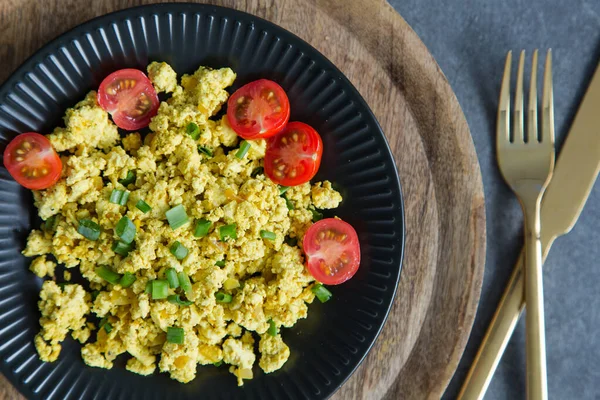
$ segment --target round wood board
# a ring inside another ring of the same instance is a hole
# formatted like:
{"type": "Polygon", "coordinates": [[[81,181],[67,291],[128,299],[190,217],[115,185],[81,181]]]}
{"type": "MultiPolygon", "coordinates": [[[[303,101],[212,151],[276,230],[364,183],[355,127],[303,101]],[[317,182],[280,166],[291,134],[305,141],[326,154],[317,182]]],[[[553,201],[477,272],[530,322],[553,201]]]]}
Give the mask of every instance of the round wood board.
{"type": "MultiPolygon", "coordinates": [[[[456,98],[438,65],[411,28],[384,0],[220,0],[212,3],[242,10],[274,22],[301,37],[328,57],[354,84],[372,109],[384,130],[396,159],[404,195],[406,219],[406,244],[402,274],[395,302],[382,332],[371,351],[354,374],[334,395],[332,399],[437,399],[441,397],[458,364],[470,332],[479,299],[485,259],[485,215],[481,174],[467,123],[456,98]]],[[[3,30],[0,40],[0,57],[3,61],[0,76],[1,82],[31,54],[50,39],[84,21],[109,12],[154,1],[132,0],[97,0],[93,2],[74,0],[24,0],[20,1],[0,0],[0,18],[3,30]]],[[[0,375],[0,399],[15,400],[23,397],[0,375]]]]}

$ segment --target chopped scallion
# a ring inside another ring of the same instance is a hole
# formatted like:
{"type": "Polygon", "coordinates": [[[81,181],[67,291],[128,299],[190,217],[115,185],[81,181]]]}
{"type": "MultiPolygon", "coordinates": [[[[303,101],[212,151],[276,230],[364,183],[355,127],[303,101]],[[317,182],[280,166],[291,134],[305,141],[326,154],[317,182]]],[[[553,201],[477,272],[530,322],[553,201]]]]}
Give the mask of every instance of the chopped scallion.
{"type": "Polygon", "coordinates": [[[108,335],[112,330],[113,329],[112,325],[108,322],[106,322],[103,326],[105,331],[108,335]]]}
{"type": "Polygon", "coordinates": [[[196,222],[196,226],[193,234],[194,234],[195,237],[203,237],[207,235],[211,226],[211,222],[205,219],[201,219],[196,222]]]}
{"type": "Polygon", "coordinates": [[[289,186],[281,186],[280,184],[279,189],[279,194],[282,195],[289,189],[289,186]]]}
{"type": "Polygon", "coordinates": [[[101,226],[91,220],[87,219],[83,219],[79,221],[78,232],[85,237],[90,240],[98,240],[101,230],[101,226]]]}
{"type": "Polygon", "coordinates": [[[187,134],[190,135],[193,140],[198,140],[200,136],[200,130],[197,124],[193,122],[191,122],[187,125],[186,130],[187,134]]]}
{"type": "Polygon", "coordinates": [[[324,215],[319,211],[313,207],[309,207],[309,211],[311,211],[312,215],[312,221],[315,222],[319,221],[319,220],[323,219],[324,215]]]}
{"type": "Polygon", "coordinates": [[[127,244],[132,243],[135,237],[136,231],[136,226],[128,217],[124,216],[117,223],[115,227],[115,233],[120,237],[121,241],[127,244]]]}
{"type": "Polygon", "coordinates": [[[95,271],[98,276],[112,284],[118,284],[121,278],[121,275],[113,271],[107,267],[105,266],[100,266],[95,269],[95,271]]]}
{"type": "Polygon", "coordinates": [[[294,210],[295,208],[292,202],[284,195],[281,196],[285,199],[285,200],[288,210],[294,210]]]}
{"type": "Polygon", "coordinates": [[[188,216],[184,207],[180,204],[172,208],[166,212],[166,217],[168,221],[171,228],[176,229],[182,226],[188,222],[188,216]]]}
{"type": "Polygon", "coordinates": [[[152,283],[151,289],[151,293],[152,299],[164,299],[168,297],[168,291],[169,287],[168,282],[167,280],[153,280],[152,283]]]}
{"type": "Polygon", "coordinates": [[[165,275],[170,287],[170,288],[175,289],[179,287],[179,281],[177,276],[177,272],[174,268],[169,268],[165,271],[165,275]]]}
{"type": "Polygon", "coordinates": [[[148,281],[146,285],[146,287],[144,292],[147,294],[151,294],[152,292],[152,281],[148,281]]]}
{"type": "Polygon", "coordinates": [[[194,304],[192,303],[194,302],[181,299],[181,296],[177,294],[173,294],[175,295],[169,295],[167,299],[169,302],[182,306],[188,306],[194,304]]]}
{"type": "Polygon", "coordinates": [[[126,205],[127,201],[129,197],[129,193],[130,192],[121,190],[115,189],[111,192],[111,194],[109,200],[111,203],[118,204],[123,206],[126,205]]]}
{"type": "Polygon", "coordinates": [[[151,207],[145,201],[140,199],[136,204],[135,206],[142,212],[145,214],[151,211],[151,207]]]}
{"type": "Polygon", "coordinates": [[[202,146],[198,146],[198,151],[208,156],[209,157],[213,157],[213,153],[209,148],[202,146]]]}
{"type": "Polygon", "coordinates": [[[106,333],[110,333],[111,332],[113,327],[112,326],[108,321],[108,317],[105,317],[100,320],[99,325],[98,324],[99,329],[105,329],[106,333]]]}
{"type": "Polygon", "coordinates": [[[322,303],[324,303],[328,301],[332,297],[332,293],[320,283],[318,283],[312,287],[311,290],[316,296],[320,301],[322,303]]]}
{"type": "Polygon", "coordinates": [[[188,276],[185,272],[180,272],[177,274],[180,286],[184,291],[188,297],[189,298],[193,291],[191,282],[188,276]]]}
{"type": "Polygon", "coordinates": [[[98,296],[100,293],[100,291],[96,290],[95,290],[91,292],[91,297],[92,301],[95,301],[98,296]]]}
{"type": "Polygon", "coordinates": [[[115,241],[113,244],[112,249],[114,252],[122,256],[126,257],[128,254],[132,249],[132,244],[128,244],[121,241],[115,241]]]}
{"type": "Polygon", "coordinates": [[[213,363],[214,366],[216,367],[220,367],[223,363],[223,361],[221,360],[218,361],[213,363]]]}
{"type": "Polygon", "coordinates": [[[183,328],[175,327],[168,327],[167,330],[167,342],[175,344],[183,344],[184,342],[184,333],[185,335],[183,328]]]}
{"type": "Polygon", "coordinates": [[[257,167],[251,172],[251,176],[252,178],[256,178],[258,175],[263,174],[264,174],[264,168],[262,167],[257,167]]]}
{"type": "Polygon", "coordinates": [[[272,319],[269,319],[268,324],[269,322],[269,327],[267,331],[267,333],[271,336],[275,336],[278,334],[278,330],[275,323],[272,319]]]}
{"type": "Polygon", "coordinates": [[[123,288],[127,288],[131,286],[136,280],[137,279],[135,275],[129,272],[125,272],[123,276],[121,278],[119,282],[119,283],[123,288]]]}
{"type": "Polygon", "coordinates": [[[236,152],[235,157],[242,160],[249,150],[251,146],[251,145],[248,141],[244,140],[240,143],[240,147],[238,151],[236,152]]]}
{"type": "Polygon", "coordinates": [[[232,300],[232,296],[229,294],[222,292],[218,291],[220,292],[215,293],[216,302],[219,303],[230,303],[232,300]]]}
{"type": "Polygon", "coordinates": [[[273,232],[265,230],[261,230],[260,233],[261,238],[271,240],[275,240],[276,238],[276,234],[273,232]]]}
{"type": "Polygon", "coordinates": [[[126,187],[130,184],[135,182],[136,177],[135,172],[130,170],[127,174],[125,178],[118,181],[121,184],[126,187]]]}
{"type": "Polygon", "coordinates": [[[220,240],[222,241],[226,241],[229,239],[237,239],[237,225],[238,224],[234,223],[233,224],[225,225],[220,227],[219,230],[220,240]]]}
{"type": "Polygon", "coordinates": [[[224,260],[219,260],[221,261],[218,261],[214,264],[217,266],[221,267],[221,268],[225,266],[226,265],[224,260]]]}
{"type": "Polygon", "coordinates": [[[179,241],[175,241],[171,246],[170,248],[170,252],[179,260],[183,260],[187,255],[189,251],[186,247],[182,245],[179,241]]]}
{"type": "Polygon", "coordinates": [[[57,219],[56,215],[49,217],[43,224],[44,231],[45,230],[50,231],[55,229],[57,221],[57,219]]]}

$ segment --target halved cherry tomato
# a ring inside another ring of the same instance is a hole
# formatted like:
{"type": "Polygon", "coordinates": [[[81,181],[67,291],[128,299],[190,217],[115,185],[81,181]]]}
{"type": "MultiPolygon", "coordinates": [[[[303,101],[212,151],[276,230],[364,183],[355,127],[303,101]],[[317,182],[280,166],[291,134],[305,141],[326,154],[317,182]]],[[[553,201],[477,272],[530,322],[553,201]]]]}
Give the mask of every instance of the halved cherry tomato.
{"type": "Polygon", "coordinates": [[[328,285],[341,284],[354,276],[360,264],[360,249],[358,237],[353,227],[349,224],[341,220],[333,218],[329,218],[318,221],[307,230],[303,240],[303,246],[307,259],[307,268],[316,280],[328,285]]]}
{"type": "Polygon", "coordinates": [[[99,88],[97,96],[98,102],[103,109],[111,114],[113,120],[118,127],[127,130],[136,130],[145,127],[149,124],[152,117],[156,115],[159,105],[159,100],[156,92],[151,82],[148,78],[142,71],[135,69],[122,69],[108,75],[102,82],[99,88]]]}
{"type": "Polygon", "coordinates": [[[38,190],[45,189],[55,184],[60,177],[62,170],[62,163],[57,153],[52,146],[49,140],[41,134],[31,132],[21,134],[17,136],[9,143],[4,152],[3,159],[4,164],[9,173],[18,183],[27,188],[34,190],[38,190]]]}
{"type": "Polygon", "coordinates": [[[283,88],[273,81],[265,79],[260,79],[244,85],[231,95],[228,101],[227,117],[230,125],[235,132],[244,139],[251,139],[268,138],[280,132],[289,120],[290,112],[290,106],[288,98],[283,88]]]}
{"type": "Polygon", "coordinates": [[[286,186],[293,186],[305,183],[312,179],[319,169],[323,149],[323,145],[321,137],[313,128],[306,124],[301,122],[290,122],[281,133],[269,139],[267,145],[264,161],[264,167],[265,173],[273,182],[286,186]]]}

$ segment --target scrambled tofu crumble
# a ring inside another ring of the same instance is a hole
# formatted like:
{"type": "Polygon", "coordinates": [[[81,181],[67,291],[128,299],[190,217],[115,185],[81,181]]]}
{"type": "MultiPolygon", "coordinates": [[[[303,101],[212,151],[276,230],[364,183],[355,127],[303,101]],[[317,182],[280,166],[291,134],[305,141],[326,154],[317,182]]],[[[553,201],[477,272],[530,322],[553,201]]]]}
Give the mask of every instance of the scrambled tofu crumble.
{"type": "Polygon", "coordinates": [[[44,223],[41,229],[32,231],[23,254],[34,258],[30,268],[37,276],[55,278],[55,264],[50,255],[67,268],[77,268],[89,285],[89,290],[78,284],[57,285],[53,280],[45,281],[40,292],[41,329],[34,342],[41,360],[53,361],[58,358],[62,342],[68,334],[84,344],[80,353],[87,365],[111,369],[116,356],[128,352],[127,370],[143,375],[153,374],[158,368],[180,382],[188,382],[195,378],[197,364],[227,364],[240,385],[252,376],[252,369],[256,362],[265,373],[280,369],[290,355],[282,327],[288,328],[307,315],[307,305],[315,299],[311,290],[314,280],[303,264],[302,237],[312,222],[312,208],[336,208],[343,199],[326,181],[292,187],[285,194],[293,210],[280,194],[280,189],[260,171],[266,145],[264,140],[251,141],[250,151],[241,159],[235,157],[240,140],[224,118],[214,119],[228,97],[227,89],[234,81],[236,74],[229,68],[215,69],[200,67],[193,75],[183,75],[178,85],[177,75],[168,64],[152,62],[148,67],[148,74],[157,91],[170,94],[150,123],[151,133],[144,136],[137,132],[121,135],[105,111],[97,104],[95,91],[64,114],[65,127],[56,128],[48,137],[61,156],[64,167],[60,180],[50,189],[34,192],[35,205],[44,223]],[[186,294],[186,305],[154,298],[145,290],[149,281],[165,278],[165,271],[170,268],[189,276],[193,290],[186,294]],[[124,215],[134,223],[136,233],[131,250],[124,256],[113,252],[113,243],[117,241],[116,224],[124,215]],[[132,273],[136,280],[127,287],[110,283],[97,274],[100,265],[118,274],[132,273]],[[183,206],[190,222],[174,230],[167,221],[166,212],[178,205],[183,206]],[[97,223],[101,229],[98,240],[90,240],[78,232],[79,222],[86,219],[97,223]],[[166,340],[169,327],[181,328],[185,338],[180,345],[166,340]],[[200,237],[194,235],[195,223],[201,219],[211,222],[207,235],[200,237]],[[123,206],[109,200],[114,189],[130,193],[123,206]],[[225,241],[220,234],[222,226],[235,226],[235,236],[225,241]],[[189,251],[183,258],[174,255],[171,248],[177,242],[189,251]],[[193,121],[201,133],[196,141],[185,129],[193,121]],[[216,292],[232,297],[229,303],[216,301],[216,292]],[[141,199],[151,208],[145,213],[136,206],[141,199]],[[274,233],[275,239],[261,238],[261,229],[274,233]],[[125,187],[121,182],[132,173],[134,177],[125,187]],[[274,337],[268,330],[273,324],[278,329],[274,337]],[[93,322],[93,315],[102,321],[97,327],[93,322]],[[93,330],[95,341],[88,341],[93,330]],[[255,340],[260,354],[255,354],[255,340]]]}

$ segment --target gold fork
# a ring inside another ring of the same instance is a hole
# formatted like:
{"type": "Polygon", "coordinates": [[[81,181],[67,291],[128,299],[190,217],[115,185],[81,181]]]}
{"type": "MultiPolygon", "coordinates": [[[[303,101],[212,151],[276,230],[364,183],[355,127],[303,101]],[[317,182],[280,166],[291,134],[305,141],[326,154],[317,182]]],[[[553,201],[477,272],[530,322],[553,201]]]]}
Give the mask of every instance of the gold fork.
{"type": "Polygon", "coordinates": [[[545,67],[541,118],[541,130],[538,131],[537,85],[537,72],[538,50],[533,53],[528,107],[527,132],[523,130],[523,76],[525,52],[521,51],[518,67],[512,129],[512,139],[509,125],[510,103],[510,79],[512,52],[507,55],[499,102],[497,128],[497,159],[503,177],[519,199],[524,213],[525,257],[525,298],[527,306],[526,321],[527,400],[547,400],[547,388],[544,314],[542,272],[542,259],[540,237],[540,204],[542,196],[551,178],[554,166],[554,126],[551,51],[547,53],[545,67]]]}

